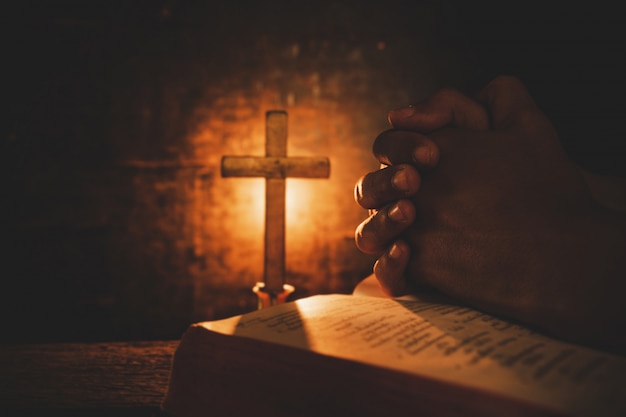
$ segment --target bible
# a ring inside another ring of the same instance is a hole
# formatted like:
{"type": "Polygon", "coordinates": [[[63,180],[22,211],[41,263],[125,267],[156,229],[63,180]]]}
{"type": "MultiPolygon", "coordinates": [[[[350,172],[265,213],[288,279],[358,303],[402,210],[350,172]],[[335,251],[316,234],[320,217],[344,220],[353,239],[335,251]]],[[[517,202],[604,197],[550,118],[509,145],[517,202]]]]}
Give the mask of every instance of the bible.
{"type": "Polygon", "coordinates": [[[259,415],[288,416],[568,416],[626,416],[626,357],[556,340],[525,327],[432,295],[391,298],[363,295],[331,294],[313,296],[230,318],[191,325],[181,339],[173,359],[169,383],[161,408],[167,414],[179,417],[259,415]]]}

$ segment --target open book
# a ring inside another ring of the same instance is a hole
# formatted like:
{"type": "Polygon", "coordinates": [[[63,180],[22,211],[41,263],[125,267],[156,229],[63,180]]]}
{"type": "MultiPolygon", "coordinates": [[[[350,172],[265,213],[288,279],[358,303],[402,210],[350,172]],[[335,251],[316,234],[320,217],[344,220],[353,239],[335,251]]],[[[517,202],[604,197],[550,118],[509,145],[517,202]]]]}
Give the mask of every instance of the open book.
{"type": "Polygon", "coordinates": [[[174,357],[169,386],[161,408],[166,412],[179,417],[244,415],[305,416],[535,416],[626,416],[626,358],[555,340],[520,326],[462,306],[424,297],[388,298],[337,294],[315,296],[223,320],[194,324],[185,332],[174,357]]]}

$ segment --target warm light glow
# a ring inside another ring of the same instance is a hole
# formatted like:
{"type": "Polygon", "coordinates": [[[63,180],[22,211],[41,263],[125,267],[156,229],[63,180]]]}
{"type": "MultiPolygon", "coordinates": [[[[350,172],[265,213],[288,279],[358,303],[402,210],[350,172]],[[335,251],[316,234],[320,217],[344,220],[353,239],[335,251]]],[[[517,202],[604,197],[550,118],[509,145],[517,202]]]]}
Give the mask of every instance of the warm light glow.
{"type": "MultiPolygon", "coordinates": [[[[329,201],[333,201],[333,183],[327,178],[323,179],[307,178],[286,178],[285,210],[285,235],[287,258],[294,258],[294,248],[311,247],[311,237],[322,232],[319,226],[321,221],[331,224],[334,220],[329,213],[331,212],[329,201]]],[[[245,241],[252,238],[262,241],[265,229],[265,178],[225,178],[235,197],[231,212],[237,211],[238,220],[236,229],[231,237],[245,241]]],[[[327,156],[323,149],[303,149],[294,134],[288,133],[288,156],[327,156]]],[[[251,142],[255,144],[255,150],[265,145],[264,118],[260,118],[252,130],[254,133],[251,142]]],[[[247,150],[239,150],[233,154],[243,155],[262,156],[264,151],[251,152],[247,150]]],[[[290,126],[289,131],[295,130],[290,126]]]]}
{"type": "Polygon", "coordinates": [[[287,234],[296,238],[304,236],[312,227],[311,223],[312,221],[313,202],[315,189],[318,185],[316,180],[308,179],[295,179],[287,179],[286,196],[286,226],[287,234]]]}
{"type": "MultiPolygon", "coordinates": [[[[315,183],[321,180],[303,179],[287,179],[285,203],[286,207],[285,219],[286,225],[286,233],[291,241],[304,239],[307,234],[313,231],[312,218],[315,205],[322,203],[315,200],[315,193],[320,185],[315,183]]],[[[254,235],[262,236],[264,231],[265,213],[265,180],[260,178],[238,178],[236,179],[229,179],[230,185],[237,201],[239,206],[245,209],[246,215],[238,220],[237,234],[254,235]]]]}
{"type": "MultiPolygon", "coordinates": [[[[286,178],[285,213],[285,264],[288,284],[311,290],[334,284],[329,279],[352,265],[348,257],[353,249],[353,229],[362,216],[352,197],[351,188],[359,172],[365,172],[371,155],[362,156],[352,142],[343,139],[354,136],[350,114],[334,111],[318,103],[307,105],[298,102],[298,95],[286,94],[283,100],[295,100],[290,107],[284,102],[276,103],[277,97],[272,90],[263,91],[261,86],[259,104],[253,111],[246,103],[243,95],[223,95],[215,105],[228,109],[229,117],[208,117],[191,142],[196,145],[196,152],[214,168],[204,174],[213,178],[210,188],[197,188],[194,200],[193,217],[194,254],[205,257],[212,267],[209,279],[221,285],[237,284],[251,286],[264,278],[266,178],[223,177],[220,172],[222,156],[264,156],[266,141],[266,110],[283,109],[288,112],[287,133],[287,157],[328,157],[330,161],[330,178],[286,178]]],[[[320,82],[316,77],[311,77],[312,89],[320,82]]]]}
{"type": "Polygon", "coordinates": [[[265,215],[265,180],[261,178],[239,178],[231,180],[236,198],[240,206],[245,210],[245,216],[238,221],[239,225],[238,230],[240,233],[244,233],[248,235],[261,235],[264,229],[265,215]]]}

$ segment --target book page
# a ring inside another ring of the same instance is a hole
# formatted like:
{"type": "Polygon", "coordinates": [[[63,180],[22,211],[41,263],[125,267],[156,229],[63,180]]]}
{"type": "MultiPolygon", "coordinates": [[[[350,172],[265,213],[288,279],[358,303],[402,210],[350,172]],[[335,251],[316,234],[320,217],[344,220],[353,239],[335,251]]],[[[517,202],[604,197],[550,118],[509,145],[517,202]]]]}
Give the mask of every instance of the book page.
{"type": "Polygon", "coordinates": [[[626,416],[626,358],[555,340],[520,326],[468,308],[430,300],[386,298],[344,295],[319,295],[221,321],[200,323],[204,327],[217,332],[258,339],[314,351],[323,354],[468,385],[539,403],[572,415],[626,416]]]}

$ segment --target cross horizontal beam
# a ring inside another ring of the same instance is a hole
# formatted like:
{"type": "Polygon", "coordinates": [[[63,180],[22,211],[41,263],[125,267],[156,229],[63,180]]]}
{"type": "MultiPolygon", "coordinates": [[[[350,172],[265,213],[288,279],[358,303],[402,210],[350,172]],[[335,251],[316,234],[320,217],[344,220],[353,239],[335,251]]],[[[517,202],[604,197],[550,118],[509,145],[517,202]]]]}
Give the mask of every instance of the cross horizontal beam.
{"type": "Polygon", "coordinates": [[[306,178],[328,178],[330,174],[330,166],[329,159],[325,157],[267,157],[245,156],[223,156],[221,163],[221,175],[224,177],[254,177],[277,178],[295,177],[306,178]]]}

